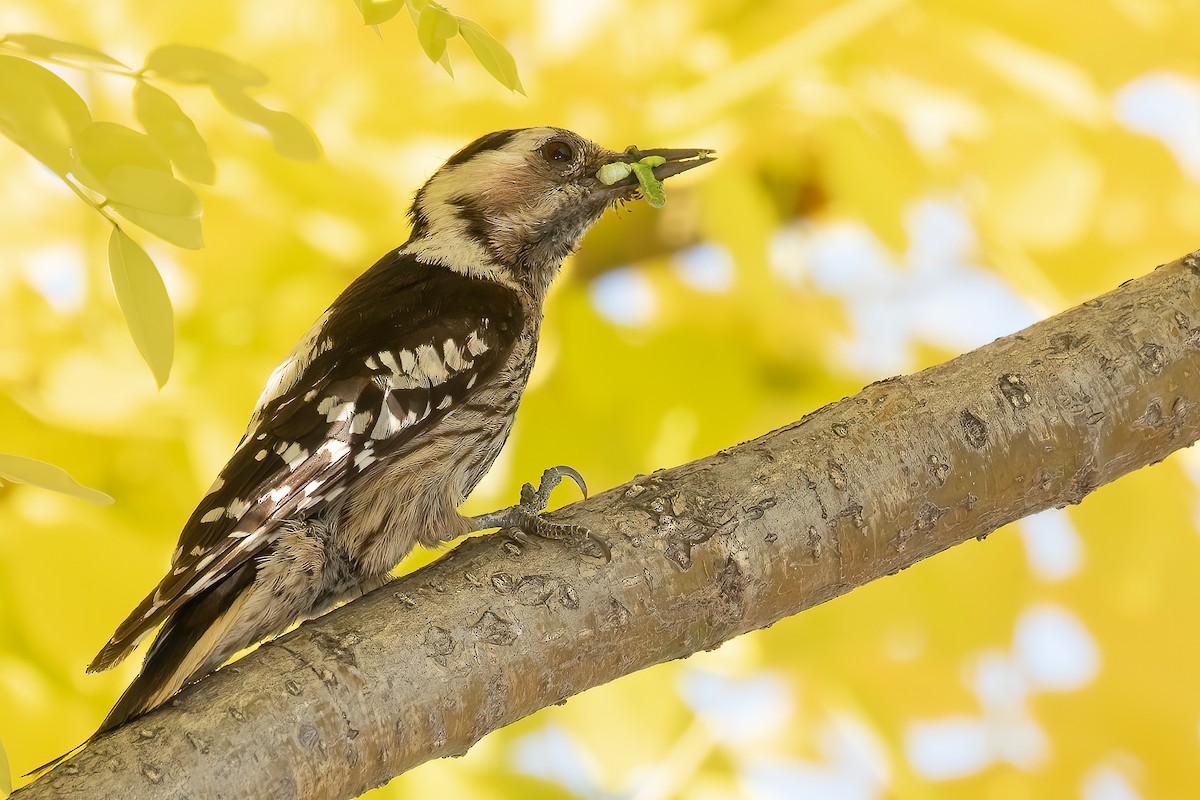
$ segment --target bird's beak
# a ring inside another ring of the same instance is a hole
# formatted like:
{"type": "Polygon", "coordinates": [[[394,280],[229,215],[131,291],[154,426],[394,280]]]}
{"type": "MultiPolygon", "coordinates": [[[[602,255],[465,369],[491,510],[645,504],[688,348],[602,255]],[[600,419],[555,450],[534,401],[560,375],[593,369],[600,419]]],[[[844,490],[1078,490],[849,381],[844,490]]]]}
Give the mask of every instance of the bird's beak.
{"type": "Polygon", "coordinates": [[[660,181],[698,166],[703,165],[715,160],[714,151],[710,149],[655,149],[643,150],[631,145],[619,160],[629,163],[633,163],[650,156],[658,156],[664,158],[666,162],[653,169],[655,177],[660,181]]]}
{"type": "MultiPolygon", "coordinates": [[[[634,164],[649,156],[659,156],[665,161],[652,169],[655,178],[660,181],[688,170],[715,160],[712,149],[641,149],[635,146],[630,146],[622,153],[609,152],[596,163],[597,168],[607,164],[621,163],[634,164]]],[[[608,196],[629,197],[640,187],[637,177],[632,173],[604,188],[608,196]]]]}

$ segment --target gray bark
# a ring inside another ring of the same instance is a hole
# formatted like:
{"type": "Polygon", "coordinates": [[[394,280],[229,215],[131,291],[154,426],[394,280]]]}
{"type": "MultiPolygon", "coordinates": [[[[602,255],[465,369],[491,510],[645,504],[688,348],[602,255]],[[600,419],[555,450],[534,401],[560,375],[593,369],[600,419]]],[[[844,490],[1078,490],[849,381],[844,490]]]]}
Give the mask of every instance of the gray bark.
{"type": "Polygon", "coordinates": [[[466,540],[440,561],[302,627],[186,690],[167,706],[112,732],[14,796],[18,798],[350,798],[430,759],[462,754],[484,735],[535,711],[631,672],[717,646],[1036,511],[1080,502],[1091,490],[1193,443],[1200,434],[1200,254],[1193,254],[1056,317],[918,374],[881,381],[775,432],[691,463],[643,477],[555,513],[553,519],[586,526],[611,546],[612,560],[604,564],[584,542],[529,540],[501,533],[466,540]]]}

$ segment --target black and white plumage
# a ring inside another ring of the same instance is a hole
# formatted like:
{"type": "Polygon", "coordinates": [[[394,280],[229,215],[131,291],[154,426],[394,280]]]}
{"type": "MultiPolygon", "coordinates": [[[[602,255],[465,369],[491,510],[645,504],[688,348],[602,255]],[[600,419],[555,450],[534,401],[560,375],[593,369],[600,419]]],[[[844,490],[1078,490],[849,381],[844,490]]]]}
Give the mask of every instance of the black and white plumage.
{"type": "Polygon", "coordinates": [[[413,235],[350,285],[271,376],[240,445],[185,525],[166,576],[119,627],[88,669],[107,669],[122,660],[152,630],[161,627],[140,672],[100,727],[106,731],[162,703],[180,688],[212,671],[237,651],[385,582],[392,567],[417,543],[432,546],[509,516],[462,517],[456,510],[495,460],[507,436],[534,360],[545,294],[563,259],[607,207],[636,193],[633,178],[606,187],[594,177],[600,165],[658,153],[669,160],[654,171],[660,179],[708,161],[707,151],[609,151],[561,128],[534,128],[490,133],[452,156],[421,189],[413,203],[413,235]]]}

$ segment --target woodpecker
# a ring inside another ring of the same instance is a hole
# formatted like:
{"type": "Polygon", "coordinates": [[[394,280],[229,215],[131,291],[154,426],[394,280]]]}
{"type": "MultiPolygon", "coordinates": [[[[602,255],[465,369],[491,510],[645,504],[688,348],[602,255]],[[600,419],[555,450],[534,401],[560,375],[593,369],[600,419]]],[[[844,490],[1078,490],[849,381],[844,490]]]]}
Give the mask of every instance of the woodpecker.
{"type": "Polygon", "coordinates": [[[160,705],[180,689],[213,671],[238,651],[387,582],[390,570],[417,544],[433,547],[472,531],[504,526],[553,537],[564,530],[538,516],[554,486],[565,476],[584,486],[579,474],[565,466],[547,470],[537,490],[526,484],[519,505],[471,519],[456,510],[491,466],[505,441],[535,359],[545,296],[563,261],[606,208],[635,197],[640,187],[634,175],[606,186],[596,176],[600,166],[655,157],[654,177],[660,180],[713,160],[708,150],[608,150],[567,130],[542,126],[488,133],[450,157],[418,191],[411,208],[412,236],[355,280],[328,308],[270,377],[238,447],[184,526],[165,577],[126,619],[88,667],[89,673],[117,665],[154,629],[159,629],[140,671],[96,732],[107,731],[160,705]]]}

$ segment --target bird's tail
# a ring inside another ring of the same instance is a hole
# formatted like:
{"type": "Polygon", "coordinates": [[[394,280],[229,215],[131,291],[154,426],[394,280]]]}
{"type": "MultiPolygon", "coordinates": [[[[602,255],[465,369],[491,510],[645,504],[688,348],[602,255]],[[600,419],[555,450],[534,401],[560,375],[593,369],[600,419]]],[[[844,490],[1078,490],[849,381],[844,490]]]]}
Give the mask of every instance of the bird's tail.
{"type": "Polygon", "coordinates": [[[184,604],[164,623],[147,654],[141,669],[93,735],[76,747],[26,774],[32,775],[52,768],[100,735],[121,725],[159,706],[184,686],[197,680],[218,668],[227,658],[241,649],[243,645],[230,639],[228,635],[249,595],[255,575],[255,565],[250,561],[221,581],[184,604]]]}
{"type": "Polygon", "coordinates": [[[224,660],[241,648],[229,642],[228,635],[249,595],[255,574],[255,564],[249,562],[180,607],[161,628],[145,658],[141,669],[97,730],[97,735],[108,731],[159,706],[186,685],[217,669],[224,660]]]}

